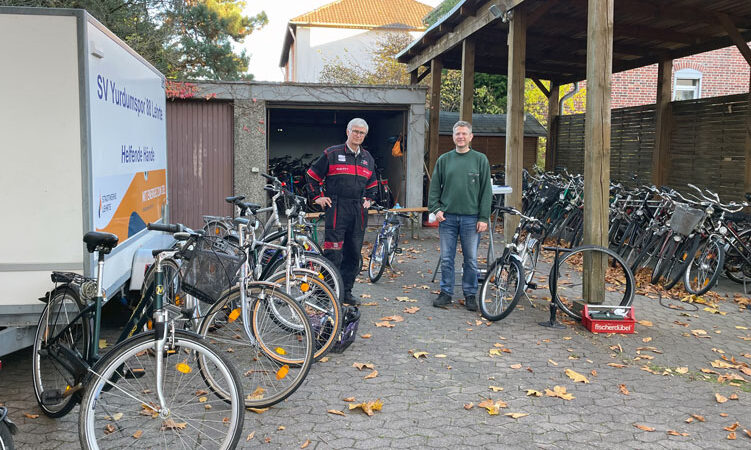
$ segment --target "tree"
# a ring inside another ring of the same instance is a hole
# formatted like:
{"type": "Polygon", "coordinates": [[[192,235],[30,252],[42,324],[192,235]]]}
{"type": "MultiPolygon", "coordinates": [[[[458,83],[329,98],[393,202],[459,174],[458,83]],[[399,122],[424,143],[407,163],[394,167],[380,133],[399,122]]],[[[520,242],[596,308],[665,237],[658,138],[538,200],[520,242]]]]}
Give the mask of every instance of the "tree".
{"type": "Polygon", "coordinates": [[[241,0],[0,0],[1,6],[25,6],[86,9],[94,17],[169,78],[232,79],[253,79],[247,72],[250,57],[243,51],[236,53],[233,49],[233,44],[239,44],[255,30],[267,24],[268,20],[264,12],[248,18],[241,13],[246,4],[241,0]]]}

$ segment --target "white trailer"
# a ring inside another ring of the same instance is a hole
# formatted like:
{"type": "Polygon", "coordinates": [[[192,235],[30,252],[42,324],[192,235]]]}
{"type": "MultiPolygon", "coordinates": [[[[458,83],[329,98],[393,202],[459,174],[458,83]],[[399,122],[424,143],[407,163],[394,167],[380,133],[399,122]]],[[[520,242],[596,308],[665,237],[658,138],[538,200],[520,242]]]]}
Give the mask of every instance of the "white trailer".
{"type": "Polygon", "coordinates": [[[0,105],[0,153],[3,159],[0,192],[0,356],[30,345],[43,303],[37,299],[51,288],[50,271],[74,271],[92,277],[95,273],[95,259],[86,252],[81,236],[92,229],[118,234],[120,243],[107,259],[104,284],[110,299],[119,291],[140,286],[149,249],[165,245],[163,235],[145,230],[145,224],[167,218],[167,168],[164,76],[84,10],[0,7],[0,105]]]}

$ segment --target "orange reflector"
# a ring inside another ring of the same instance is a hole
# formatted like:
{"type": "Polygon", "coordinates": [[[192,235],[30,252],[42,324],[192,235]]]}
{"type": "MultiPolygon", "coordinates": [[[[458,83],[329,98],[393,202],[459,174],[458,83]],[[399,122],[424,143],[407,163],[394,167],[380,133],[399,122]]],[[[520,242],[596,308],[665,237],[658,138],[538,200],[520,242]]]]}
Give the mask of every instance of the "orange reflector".
{"type": "Polygon", "coordinates": [[[289,366],[285,364],[281,367],[280,367],[276,373],[276,380],[280,380],[284,379],[287,375],[289,371],[289,366]]]}
{"type": "Polygon", "coordinates": [[[188,373],[192,372],[192,368],[187,364],[183,362],[176,365],[176,370],[184,374],[188,374],[188,373]]]}
{"type": "Polygon", "coordinates": [[[228,322],[233,322],[239,317],[241,313],[241,309],[239,308],[235,308],[237,309],[232,310],[228,318],[228,322]]]}
{"type": "Polygon", "coordinates": [[[310,288],[309,284],[307,283],[302,283],[300,286],[301,291],[303,292],[307,292],[310,288]]]}
{"type": "Polygon", "coordinates": [[[275,350],[275,352],[281,355],[286,355],[286,351],[282,348],[281,347],[277,347],[275,350]]]}

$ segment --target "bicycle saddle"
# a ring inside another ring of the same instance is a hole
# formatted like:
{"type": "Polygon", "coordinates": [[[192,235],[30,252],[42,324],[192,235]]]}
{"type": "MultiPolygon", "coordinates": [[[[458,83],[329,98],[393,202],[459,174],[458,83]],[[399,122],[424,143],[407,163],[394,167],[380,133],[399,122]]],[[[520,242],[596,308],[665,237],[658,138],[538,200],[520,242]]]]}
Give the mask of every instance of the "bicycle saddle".
{"type": "Polygon", "coordinates": [[[87,249],[89,253],[94,253],[99,247],[99,251],[108,254],[117,245],[119,238],[115,235],[111,233],[91,231],[84,234],[83,240],[87,245],[87,249]]]}

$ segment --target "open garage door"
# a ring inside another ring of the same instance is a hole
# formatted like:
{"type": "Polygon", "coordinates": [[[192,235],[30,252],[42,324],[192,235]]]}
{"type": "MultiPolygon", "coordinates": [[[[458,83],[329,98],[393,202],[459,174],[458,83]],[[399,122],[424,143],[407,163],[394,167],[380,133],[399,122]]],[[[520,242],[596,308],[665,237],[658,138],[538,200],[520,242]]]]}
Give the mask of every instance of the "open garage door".
{"type": "Polygon", "coordinates": [[[406,151],[402,157],[392,156],[392,149],[396,141],[400,139],[403,152],[406,139],[406,125],[407,109],[398,107],[340,108],[335,105],[325,109],[320,105],[308,106],[268,105],[268,144],[269,170],[295,187],[295,192],[303,196],[304,174],[312,161],[320,155],[325,148],[346,142],[346,127],[349,121],[356,117],[362,118],[369,124],[369,132],[363,144],[375,159],[377,171],[387,180],[395,201],[405,204],[406,178],[406,151]]]}

